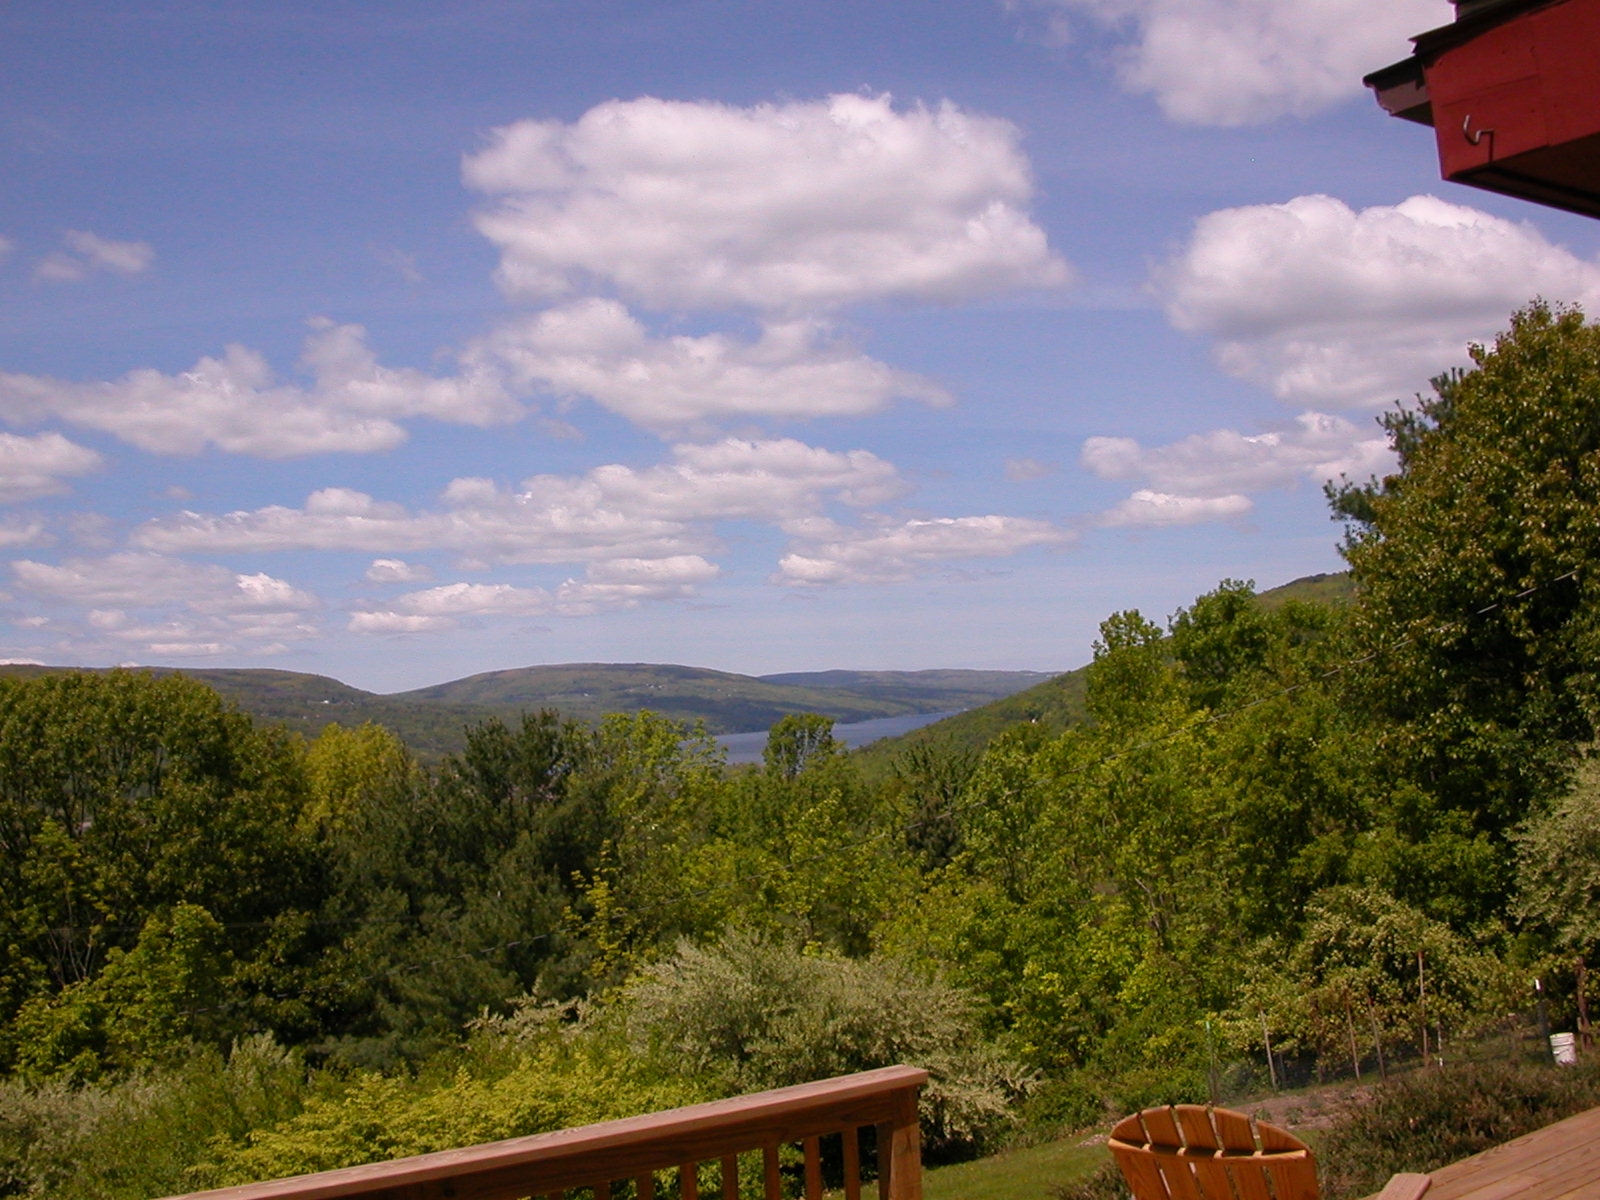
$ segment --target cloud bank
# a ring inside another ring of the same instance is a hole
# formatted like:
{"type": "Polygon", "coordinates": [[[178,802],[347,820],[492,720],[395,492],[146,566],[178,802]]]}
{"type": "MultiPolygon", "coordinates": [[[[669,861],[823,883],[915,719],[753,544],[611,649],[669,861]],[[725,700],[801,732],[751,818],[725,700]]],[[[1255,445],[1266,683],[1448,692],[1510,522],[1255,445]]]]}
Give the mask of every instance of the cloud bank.
{"type": "Polygon", "coordinates": [[[1407,55],[1410,36],[1450,22],[1455,15],[1447,0],[1027,0],[1026,6],[1055,13],[1057,37],[1069,35],[1076,21],[1108,31],[1118,40],[1115,63],[1120,84],[1130,93],[1151,95],[1168,118],[1184,124],[1227,126],[1257,124],[1285,116],[1308,116],[1361,94],[1364,74],[1407,55]]]}
{"type": "Polygon", "coordinates": [[[1300,415],[1292,428],[1247,436],[1227,429],[1194,435],[1166,445],[1146,448],[1130,437],[1094,437],[1086,440],[1081,455],[1082,465],[1103,479],[1143,481],[1146,485],[1100,517],[1100,523],[1113,526],[1156,526],[1185,525],[1242,516],[1254,507],[1248,493],[1285,488],[1303,482],[1318,484],[1343,477],[1360,480],[1392,470],[1393,460],[1387,439],[1374,425],[1365,429],[1339,416],[1309,411],[1300,415]]]}
{"type": "Polygon", "coordinates": [[[1600,311],[1600,266],[1549,242],[1536,229],[1426,195],[1357,211],[1333,197],[1312,194],[1281,203],[1213,211],[1199,220],[1186,247],[1156,274],[1155,286],[1173,326],[1215,338],[1217,362],[1227,372],[1262,386],[1290,404],[1373,410],[1425,388],[1428,380],[1452,366],[1465,364],[1467,343],[1490,340],[1514,310],[1538,295],[1552,302],[1578,302],[1591,312],[1600,311]]]}
{"type": "Polygon", "coordinates": [[[57,420],[110,434],[140,449],[156,454],[193,455],[209,447],[262,458],[288,458],[328,452],[370,453],[394,448],[407,438],[401,419],[423,416],[481,427],[517,419],[524,412],[491,370],[472,367],[457,377],[437,378],[412,369],[382,367],[366,344],[364,328],[317,319],[304,345],[302,364],[315,380],[310,388],[279,381],[262,354],[233,344],[219,357],[202,357],[191,370],[175,374],[140,368],[114,381],[84,383],[0,372],[0,418],[13,425],[57,420]]]}

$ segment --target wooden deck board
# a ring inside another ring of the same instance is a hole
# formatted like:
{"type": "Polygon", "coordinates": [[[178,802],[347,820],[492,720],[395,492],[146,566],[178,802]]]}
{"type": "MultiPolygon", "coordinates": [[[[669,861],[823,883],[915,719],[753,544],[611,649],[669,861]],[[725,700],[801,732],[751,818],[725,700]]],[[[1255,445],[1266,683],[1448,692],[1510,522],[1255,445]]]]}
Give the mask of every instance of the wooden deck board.
{"type": "Polygon", "coordinates": [[[1551,1200],[1600,1199],[1600,1108],[1595,1108],[1431,1173],[1434,1182],[1426,1200],[1551,1200]]]}

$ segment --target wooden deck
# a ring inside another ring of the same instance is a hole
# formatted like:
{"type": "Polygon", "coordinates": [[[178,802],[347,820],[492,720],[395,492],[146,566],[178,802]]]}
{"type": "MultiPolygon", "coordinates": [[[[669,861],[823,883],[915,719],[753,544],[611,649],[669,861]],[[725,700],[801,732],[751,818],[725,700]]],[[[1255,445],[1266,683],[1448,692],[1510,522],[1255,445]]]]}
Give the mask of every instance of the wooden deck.
{"type": "Polygon", "coordinates": [[[1600,1199],[1600,1108],[1595,1108],[1448,1166],[1432,1173],[1433,1185],[1425,1200],[1566,1200],[1579,1197],[1600,1199]]]}

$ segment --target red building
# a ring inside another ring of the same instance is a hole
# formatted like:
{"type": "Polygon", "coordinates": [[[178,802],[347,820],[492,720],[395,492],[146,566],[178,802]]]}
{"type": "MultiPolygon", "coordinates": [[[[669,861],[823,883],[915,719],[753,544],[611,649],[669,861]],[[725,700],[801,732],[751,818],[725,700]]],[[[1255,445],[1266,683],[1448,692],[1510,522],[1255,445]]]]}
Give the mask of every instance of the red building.
{"type": "Polygon", "coordinates": [[[1414,37],[1414,55],[1365,77],[1387,113],[1434,127],[1443,178],[1591,216],[1600,216],[1600,0],[1457,0],[1455,22],[1414,37]]]}

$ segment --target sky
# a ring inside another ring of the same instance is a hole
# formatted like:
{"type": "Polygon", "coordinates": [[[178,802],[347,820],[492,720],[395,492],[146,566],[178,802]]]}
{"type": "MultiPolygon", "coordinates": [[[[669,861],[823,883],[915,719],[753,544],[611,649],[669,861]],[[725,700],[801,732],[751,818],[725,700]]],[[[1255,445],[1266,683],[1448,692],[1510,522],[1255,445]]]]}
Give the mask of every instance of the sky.
{"type": "Polygon", "coordinates": [[[1600,311],[1600,224],[1440,181],[1431,130],[1384,116],[1359,79],[1410,52],[1407,38],[1452,19],[1446,0],[461,0],[80,3],[12,0],[0,10],[0,659],[58,664],[285,668],[388,693],[500,668],[563,662],[665,662],[756,674],[820,669],[1068,669],[1088,661],[1099,621],[1129,607],[1159,621],[1227,577],[1269,586],[1342,566],[1321,484],[1389,468],[1377,414],[1416,395],[1535,296],[1600,311]]]}

